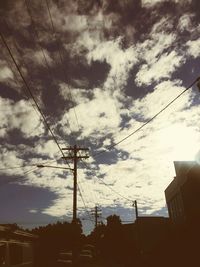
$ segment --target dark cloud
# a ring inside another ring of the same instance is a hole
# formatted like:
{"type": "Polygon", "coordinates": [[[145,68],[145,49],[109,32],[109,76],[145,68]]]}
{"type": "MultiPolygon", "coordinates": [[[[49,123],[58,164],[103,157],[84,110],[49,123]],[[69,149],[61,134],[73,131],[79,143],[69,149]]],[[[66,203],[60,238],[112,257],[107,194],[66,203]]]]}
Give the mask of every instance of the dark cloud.
{"type": "MultiPolygon", "coordinates": [[[[92,61],[90,65],[86,64],[82,64],[81,62],[77,62],[75,58],[72,62],[68,63],[69,69],[68,75],[71,77],[72,83],[73,85],[73,80],[76,79],[83,80],[87,80],[87,84],[86,89],[87,87],[90,88],[101,87],[102,85],[105,81],[107,77],[108,73],[110,69],[110,66],[105,62],[92,61]]],[[[82,86],[78,87],[81,88],[82,86]]]]}
{"type": "Polygon", "coordinates": [[[101,0],[87,0],[89,1],[82,0],[79,0],[75,1],[77,5],[77,13],[81,15],[86,15],[90,14],[92,15],[97,12],[101,7],[102,9],[103,1],[101,0]]]}
{"type": "Polygon", "coordinates": [[[54,193],[52,193],[45,189],[36,188],[22,185],[13,184],[9,186],[0,187],[0,209],[1,207],[0,223],[5,222],[9,223],[14,222],[14,223],[18,222],[28,227],[25,223],[30,222],[34,224],[34,222],[40,222],[44,221],[46,222],[53,219],[53,217],[49,216],[42,215],[43,209],[47,208],[51,202],[53,202],[56,197],[54,193]],[[35,209],[38,211],[35,213],[31,213],[30,210],[35,209]]]}

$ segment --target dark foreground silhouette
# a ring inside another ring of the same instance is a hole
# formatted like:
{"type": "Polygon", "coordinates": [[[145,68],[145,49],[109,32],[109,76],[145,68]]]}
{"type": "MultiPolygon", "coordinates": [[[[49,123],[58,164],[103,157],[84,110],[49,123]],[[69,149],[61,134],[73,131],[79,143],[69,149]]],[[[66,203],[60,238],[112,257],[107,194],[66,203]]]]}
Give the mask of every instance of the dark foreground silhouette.
{"type": "Polygon", "coordinates": [[[59,223],[32,231],[39,236],[36,247],[36,258],[35,267],[56,266],[88,266],[129,267],[133,266],[140,267],[146,266],[153,267],[170,266],[168,267],[179,266],[200,266],[199,251],[199,242],[200,238],[199,219],[192,221],[186,225],[173,225],[169,219],[153,217],[149,218],[140,218],[135,223],[127,225],[122,224],[119,216],[115,215],[107,217],[107,225],[102,224],[98,225],[90,235],[86,237],[82,234],[82,230],[80,222],[76,225],[64,223],[59,223]]]}
{"type": "Polygon", "coordinates": [[[13,254],[9,256],[11,263],[18,266],[39,267],[62,267],[66,266],[97,267],[156,267],[167,266],[171,267],[180,266],[200,266],[199,251],[200,230],[199,227],[200,220],[197,218],[186,225],[173,225],[167,218],[151,217],[138,218],[135,223],[123,225],[118,215],[112,215],[107,218],[107,225],[102,224],[98,225],[90,235],[86,237],[82,233],[82,227],[80,221],[73,223],[58,223],[34,229],[30,232],[24,232],[19,229],[3,231],[0,227],[0,267],[5,266],[6,254],[5,246],[9,247],[11,253],[13,254]],[[22,264],[22,249],[29,257],[29,264],[22,264]],[[30,256],[29,247],[33,252],[32,261],[30,256]]]}

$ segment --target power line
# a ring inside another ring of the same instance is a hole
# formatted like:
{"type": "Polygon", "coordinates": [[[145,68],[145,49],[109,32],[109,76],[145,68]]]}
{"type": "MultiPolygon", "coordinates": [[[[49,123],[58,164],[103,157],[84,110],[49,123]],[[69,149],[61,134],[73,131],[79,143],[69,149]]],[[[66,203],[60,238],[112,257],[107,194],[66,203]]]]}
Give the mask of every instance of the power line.
{"type": "MultiPolygon", "coordinates": [[[[20,87],[21,87],[20,82],[18,79],[18,77],[17,77],[15,72],[12,67],[13,60],[11,64],[7,58],[5,59],[11,70],[14,76],[16,84],[20,87]]],[[[30,102],[33,108],[37,114],[37,116],[38,114],[41,121],[41,117],[39,112],[31,101],[30,102]]],[[[24,91],[25,95],[23,95],[27,101],[28,99],[29,101],[29,96],[25,90],[24,91]]],[[[2,19],[7,28],[9,29],[9,27],[7,22],[5,18],[2,19]]],[[[15,41],[15,40],[13,41],[15,49],[18,51],[19,54],[19,50],[15,41]]],[[[12,61],[12,58],[11,59],[12,61]]]]}
{"type": "MultiPolygon", "coordinates": [[[[0,171],[3,170],[20,169],[22,169],[28,167],[35,167],[38,165],[36,164],[33,164],[29,165],[22,165],[24,166],[21,165],[17,166],[13,166],[2,168],[0,168],[0,171]]],[[[41,164],[46,164],[55,162],[58,160],[50,160],[52,161],[47,161],[46,163],[46,161],[43,163],[41,164]]]]}
{"type": "Polygon", "coordinates": [[[102,182],[102,184],[103,184],[116,194],[120,197],[127,200],[132,202],[133,200],[126,197],[121,194],[115,190],[110,186],[104,182],[101,178],[97,178],[95,175],[95,179],[96,178],[102,182]]]}
{"type": "MultiPolygon", "coordinates": [[[[82,193],[82,196],[85,195],[85,190],[83,190],[83,187],[81,182],[79,180],[78,184],[79,188],[82,193]]],[[[85,206],[89,207],[91,205],[87,204],[89,203],[88,198],[85,198],[85,202],[87,205],[85,206]]],[[[87,196],[89,192],[90,191],[87,191],[87,196]]],[[[91,201],[90,200],[90,202],[91,202],[91,201]]]]}
{"type": "Polygon", "coordinates": [[[5,170],[17,169],[21,169],[26,167],[37,166],[35,165],[29,165],[25,166],[20,166],[16,167],[18,166],[14,167],[10,167],[0,168],[0,171],[5,170]]]}
{"type": "MultiPolygon", "coordinates": [[[[53,32],[56,38],[56,32],[53,20],[51,13],[51,11],[49,5],[49,1],[47,0],[45,0],[48,12],[48,13],[50,20],[53,32]]],[[[77,113],[74,106],[73,105],[73,110],[75,118],[77,125],[78,130],[80,133],[80,125],[78,119],[77,113]]],[[[75,102],[73,98],[73,97],[70,86],[67,84],[68,89],[69,91],[69,95],[71,102],[75,102]]],[[[58,51],[61,64],[64,64],[63,59],[60,48],[58,46],[58,51]]],[[[65,78],[65,72],[63,69],[64,76],[65,78]]]]}
{"type": "Polygon", "coordinates": [[[86,203],[85,202],[82,194],[80,188],[80,187],[77,183],[77,187],[82,200],[83,204],[85,208],[85,210],[88,215],[90,219],[91,222],[92,220],[92,219],[89,212],[86,207],[86,203]]]}
{"type": "MultiPolygon", "coordinates": [[[[50,126],[47,121],[44,114],[38,104],[28,84],[19,67],[19,66],[16,61],[5,39],[2,33],[0,31],[0,34],[2,41],[6,48],[10,56],[11,57],[16,68],[19,73],[22,80],[26,88],[34,102],[42,118],[44,123],[51,134],[53,138],[63,157],[65,156],[55,136],[52,131],[50,126]]],[[[67,161],[68,166],[70,167],[69,163],[67,161]]]]}
{"type": "Polygon", "coordinates": [[[133,135],[137,133],[139,131],[149,123],[155,119],[158,116],[165,110],[174,102],[181,96],[189,89],[199,80],[200,80],[200,77],[193,82],[183,91],[176,97],[165,106],[151,118],[150,119],[135,130],[133,132],[126,136],[122,139],[110,146],[105,150],[98,152],[93,155],[93,157],[99,156],[99,155],[104,153],[108,151],[107,150],[110,150],[114,148],[116,146],[129,138],[133,135]]]}
{"type": "Polygon", "coordinates": [[[37,170],[39,168],[37,167],[34,168],[30,170],[26,171],[22,174],[25,174],[23,175],[31,173],[37,170]]]}
{"type": "MultiPolygon", "coordinates": [[[[176,97],[171,101],[163,108],[150,119],[145,123],[138,128],[130,134],[125,137],[116,143],[108,147],[108,150],[110,150],[130,137],[139,131],[149,123],[155,119],[158,116],[165,110],[174,102],[189,89],[198,81],[200,80],[200,77],[198,77],[198,78],[176,97]]],[[[119,196],[129,201],[134,201],[122,195],[107,184],[100,178],[94,177],[98,179],[99,181],[100,179],[102,183],[112,191],[119,196]]],[[[107,150],[103,150],[93,155],[93,157],[97,156],[106,152],[107,152],[107,150]]],[[[85,164],[84,160],[83,163],[85,164]]]]}
{"type": "MultiPolygon", "coordinates": [[[[133,200],[126,197],[121,194],[115,190],[101,179],[100,177],[94,176],[98,181],[102,181],[100,182],[107,187],[116,194],[122,198],[127,200],[133,202],[133,200]]],[[[87,169],[87,164],[82,160],[81,160],[85,166],[87,169]]]]}
{"type": "MultiPolygon", "coordinates": [[[[36,25],[34,21],[33,17],[31,13],[30,4],[28,1],[29,0],[25,0],[26,8],[27,8],[27,12],[30,17],[33,28],[34,35],[35,39],[35,41],[39,41],[37,43],[39,46],[43,56],[45,64],[46,64],[48,70],[51,71],[51,75],[49,74],[50,76],[50,78],[53,73],[50,68],[49,63],[48,65],[46,54],[45,56],[45,51],[41,45],[40,44],[39,36],[38,32],[36,28],[36,25]]],[[[72,132],[68,118],[66,118],[68,123],[68,126],[72,136],[72,132]]],[[[46,3],[47,5],[47,7],[49,11],[50,12],[48,3],[46,3]]],[[[52,18],[50,13],[51,20],[53,24],[52,18]]]]}
{"type": "MultiPolygon", "coordinates": [[[[97,196],[95,191],[92,190],[92,187],[89,179],[86,178],[85,180],[85,178],[80,181],[79,179],[79,184],[86,183],[87,183],[86,188],[87,186],[87,192],[90,197],[91,199],[92,197],[92,202],[96,204],[100,201],[99,200],[97,196]]],[[[87,168],[86,164],[85,167],[87,168]]]]}
{"type": "Polygon", "coordinates": [[[27,9],[27,12],[31,20],[31,21],[33,28],[33,34],[34,32],[33,36],[35,37],[35,42],[37,38],[38,42],[37,43],[43,56],[44,60],[45,63],[48,69],[49,70],[50,70],[49,63],[48,65],[46,54],[45,56],[45,52],[42,46],[40,45],[38,32],[37,32],[35,23],[33,17],[31,13],[30,6],[29,6],[30,4],[28,0],[25,0],[25,4],[27,9]]]}
{"type": "MultiPolygon", "coordinates": [[[[190,88],[199,80],[200,80],[200,77],[199,77],[190,85],[182,92],[176,97],[171,101],[163,108],[150,119],[145,123],[138,128],[133,132],[116,143],[108,147],[109,151],[111,149],[117,145],[121,143],[136,133],[144,127],[153,120],[159,115],[166,109],[182,95],[190,88]]],[[[134,202],[133,201],[133,200],[126,197],[121,194],[115,190],[110,186],[104,182],[101,178],[97,178],[95,175],[95,179],[96,178],[102,182],[102,184],[103,184],[116,194],[122,198],[126,199],[126,200],[134,202]]],[[[100,154],[107,152],[107,150],[103,150],[105,151],[101,151],[93,155],[93,157],[94,157],[100,154]]],[[[86,166],[86,164],[82,159],[82,161],[86,166]]]]}
{"type": "Polygon", "coordinates": [[[50,20],[53,31],[55,34],[55,29],[53,21],[51,14],[48,0],[45,0],[47,7],[50,20]]]}

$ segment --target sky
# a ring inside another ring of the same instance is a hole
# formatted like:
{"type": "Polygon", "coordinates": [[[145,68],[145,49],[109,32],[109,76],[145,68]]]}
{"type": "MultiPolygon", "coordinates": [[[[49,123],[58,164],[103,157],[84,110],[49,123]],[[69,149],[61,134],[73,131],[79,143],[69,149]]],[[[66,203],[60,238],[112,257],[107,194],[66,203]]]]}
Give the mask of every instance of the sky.
{"type": "Polygon", "coordinates": [[[131,134],[149,120],[195,81],[199,77],[200,51],[200,2],[196,0],[113,0],[43,0],[39,1],[21,0],[1,0],[0,5],[0,27],[1,35],[0,50],[0,137],[1,141],[0,166],[0,223],[15,222],[28,228],[58,221],[72,220],[73,174],[70,170],[50,168],[37,168],[38,163],[65,168],[73,167],[72,160],[64,161],[58,146],[64,148],[76,145],[80,147],[89,148],[89,158],[78,162],[78,215],[82,220],[85,231],[89,232],[95,223],[86,220],[96,204],[100,207],[104,218],[112,214],[120,215],[123,221],[132,222],[135,218],[132,201],[137,200],[140,216],[168,216],[164,191],[175,175],[173,161],[200,160],[200,128],[199,91],[195,84],[183,94],[171,105],[152,121],[134,134],[131,134]],[[57,141],[56,143],[36,106],[35,101],[41,110],[57,141]]]}

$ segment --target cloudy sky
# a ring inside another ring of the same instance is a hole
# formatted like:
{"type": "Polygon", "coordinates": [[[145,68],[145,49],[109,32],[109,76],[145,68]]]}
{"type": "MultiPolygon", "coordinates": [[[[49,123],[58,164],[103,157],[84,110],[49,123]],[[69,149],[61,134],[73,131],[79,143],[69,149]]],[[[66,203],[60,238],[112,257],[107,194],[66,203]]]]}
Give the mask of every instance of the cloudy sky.
{"type": "MultiPolygon", "coordinates": [[[[34,165],[41,164],[69,167],[61,158],[62,154],[43,121],[25,85],[25,81],[51,128],[61,148],[76,145],[89,148],[89,159],[78,162],[78,173],[79,194],[78,199],[78,215],[82,218],[88,218],[85,207],[90,211],[96,205],[101,206],[104,217],[114,213],[120,215],[123,221],[135,220],[132,200],[138,200],[139,215],[154,215],[167,216],[164,191],[167,186],[175,175],[173,161],[188,160],[199,160],[200,128],[199,92],[196,85],[188,90],[154,120],[139,131],[128,138],[120,142],[149,120],[194,81],[200,74],[199,68],[200,60],[200,2],[196,0],[113,0],[39,0],[35,1],[25,0],[1,0],[0,7],[1,52],[0,57],[0,137],[1,141],[0,168],[0,223],[16,222],[28,227],[60,220],[70,220],[72,215],[73,175],[70,170],[47,168],[38,168],[34,165]],[[23,81],[11,57],[10,52],[16,62],[24,79],[23,81]]],[[[89,230],[91,222],[83,221],[89,230]]],[[[71,167],[73,162],[67,161],[71,167]]]]}

